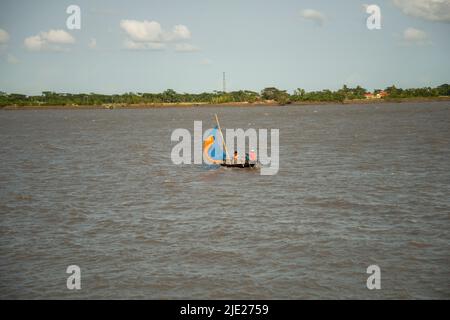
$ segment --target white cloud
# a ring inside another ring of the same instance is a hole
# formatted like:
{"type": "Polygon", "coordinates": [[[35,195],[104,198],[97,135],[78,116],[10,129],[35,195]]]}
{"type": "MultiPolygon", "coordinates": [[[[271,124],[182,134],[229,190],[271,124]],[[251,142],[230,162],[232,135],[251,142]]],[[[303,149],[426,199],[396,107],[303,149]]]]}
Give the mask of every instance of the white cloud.
{"type": "Polygon", "coordinates": [[[165,44],[164,43],[154,42],[137,42],[132,40],[126,39],[124,42],[124,47],[129,50],[161,50],[165,48],[165,44]]]}
{"type": "Polygon", "coordinates": [[[75,44],[75,38],[67,32],[63,30],[51,30],[47,32],[41,32],[37,35],[28,37],[24,41],[25,46],[28,50],[33,51],[64,51],[68,48],[60,45],[75,44]]]}
{"type": "Polygon", "coordinates": [[[434,21],[438,21],[450,23],[450,0],[393,0],[393,3],[398,7],[406,14],[412,16],[421,18],[427,20],[434,21]]]}
{"type": "Polygon", "coordinates": [[[67,32],[63,30],[51,30],[47,32],[41,32],[41,36],[45,39],[50,43],[61,44],[71,44],[75,42],[75,39],[67,32]]]}
{"type": "Polygon", "coordinates": [[[97,42],[95,38],[91,38],[91,39],[88,45],[90,47],[88,48],[95,49],[97,46],[97,42]]]}
{"type": "Polygon", "coordinates": [[[14,55],[10,54],[8,54],[6,59],[8,63],[12,64],[16,64],[20,62],[14,55]]]}
{"type": "MultiPolygon", "coordinates": [[[[164,30],[158,22],[154,21],[125,20],[120,21],[120,26],[126,33],[128,37],[124,43],[124,48],[131,50],[160,50],[165,48],[167,43],[189,40],[191,37],[191,33],[188,27],[180,24],[173,27],[171,31],[164,30]]],[[[198,50],[198,48],[189,44],[175,44],[175,50],[185,52],[198,50]]]]}
{"type": "Polygon", "coordinates": [[[175,51],[180,52],[190,52],[199,51],[199,48],[193,45],[186,43],[175,44],[175,51]]]}
{"type": "Polygon", "coordinates": [[[319,11],[312,9],[304,9],[306,10],[302,10],[300,14],[302,18],[307,19],[305,20],[310,20],[321,26],[325,23],[326,19],[326,16],[322,13],[319,11]]]}
{"type": "Polygon", "coordinates": [[[182,40],[186,40],[191,38],[191,34],[189,30],[186,26],[182,25],[177,25],[175,26],[174,26],[171,34],[169,34],[169,36],[173,41],[182,40]]]}
{"type": "Polygon", "coordinates": [[[3,44],[8,42],[10,38],[9,33],[2,29],[0,29],[0,44],[3,44]]]}
{"type": "Polygon", "coordinates": [[[190,39],[191,35],[190,31],[186,26],[182,25],[175,25],[171,31],[165,31],[158,22],[154,21],[150,21],[144,20],[145,21],[129,20],[123,20],[119,23],[121,27],[133,41],[140,42],[166,42],[184,40],[190,39]]]}
{"type": "Polygon", "coordinates": [[[149,21],[143,20],[145,21],[127,20],[121,20],[120,26],[128,35],[132,40],[140,42],[157,42],[162,41],[162,34],[163,32],[161,26],[158,22],[153,21],[149,21]]]}
{"type": "Polygon", "coordinates": [[[424,31],[410,27],[403,31],[403,40],[408,44],[425,44],[429,43],[428,37],[426,33],[424,31]]]}
{"type": "Polygon", "coordinates": [[[24,43],[27,49],[31,51],[38,51],[44,48],[45,42],[38,34],[37,36],[33,36],[29,37],[24,40],[24,43]]]}

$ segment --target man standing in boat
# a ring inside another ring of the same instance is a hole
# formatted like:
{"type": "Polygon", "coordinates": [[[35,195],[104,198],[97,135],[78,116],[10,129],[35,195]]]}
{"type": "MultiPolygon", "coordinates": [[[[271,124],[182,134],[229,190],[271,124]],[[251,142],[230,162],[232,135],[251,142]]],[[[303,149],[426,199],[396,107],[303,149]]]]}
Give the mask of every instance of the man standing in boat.
{"type": "Polygon", "coordinates": [[[236,151],[234,151],[234,155],[233,158],[234,164],[237,164],[238,162],[238,158],[239,160],[238,156],[238,152],[236,151]]]}
{"type": "Polygon", "coordinates": [[[257,157],[255,151],[252,149],[249,154],[249,163],[256,163],[257,161],[257,157]]]}

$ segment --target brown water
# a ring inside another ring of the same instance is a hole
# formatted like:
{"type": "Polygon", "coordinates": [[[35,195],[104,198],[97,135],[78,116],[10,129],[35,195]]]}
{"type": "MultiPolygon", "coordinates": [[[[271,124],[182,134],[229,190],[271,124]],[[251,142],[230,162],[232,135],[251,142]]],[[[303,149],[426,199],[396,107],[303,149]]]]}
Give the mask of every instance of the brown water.
{"type": "Polygon", "coordinates": [[[146,110],[86,110],[0,111],[0,255],[0,298],[261,298],[287,299],[308,298],[450,298],[450,102],[441,103],[326,106],[173,108],[146,110]],[[218,113],[223,127],[280,128],[280,172],[274,176],[261,176],[257,170],[215,169],[193,165],[175,166],[170,159],[172,130],[178,127],[193,130],[193,120],[203,120],[205,125],[212,125],[213,113],[218,113]],[[66,267],[72,264],[80,265],[82,290],[70,292],[66,287],[66,267]],[[381,267],[381,290],[368,290],[366,269],[371,263],[381,267]]]}

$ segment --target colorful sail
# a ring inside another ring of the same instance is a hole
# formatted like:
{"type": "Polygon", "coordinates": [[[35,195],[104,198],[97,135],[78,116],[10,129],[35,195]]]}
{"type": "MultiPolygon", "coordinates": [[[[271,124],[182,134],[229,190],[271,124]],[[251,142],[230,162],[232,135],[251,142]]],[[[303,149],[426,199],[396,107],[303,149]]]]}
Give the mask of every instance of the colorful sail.
{"type": "Polygon", "coordinates": [[[204,134],[205,138],[203,142],[203,158],[206,163],[211,164],[219,164],[223,163],[224,158],[224,153],[222,145],[221,138],[219,131],[218,126],[216,126],[212,129],[211,129],[204,134]]]}

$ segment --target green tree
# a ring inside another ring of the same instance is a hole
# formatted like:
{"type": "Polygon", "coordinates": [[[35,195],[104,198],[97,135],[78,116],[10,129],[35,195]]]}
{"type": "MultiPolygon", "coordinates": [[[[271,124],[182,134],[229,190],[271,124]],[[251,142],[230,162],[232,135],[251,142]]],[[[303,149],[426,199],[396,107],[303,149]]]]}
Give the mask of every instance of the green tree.
{"type": "Polygon", "coordinates": [[[281,91],[274,87],[267,87],[261,91],[261,97],[266,100],[275,100],[277,96],[280,92],[281,91]]]}

